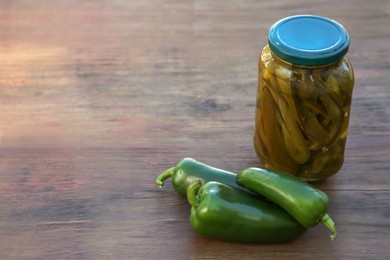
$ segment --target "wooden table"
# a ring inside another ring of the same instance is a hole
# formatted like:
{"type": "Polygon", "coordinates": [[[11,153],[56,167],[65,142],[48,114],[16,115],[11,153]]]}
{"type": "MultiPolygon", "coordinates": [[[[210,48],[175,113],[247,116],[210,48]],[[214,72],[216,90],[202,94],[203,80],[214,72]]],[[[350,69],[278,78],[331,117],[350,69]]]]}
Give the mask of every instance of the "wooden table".
{"type": "Polygon", "coordinates": [[[0,259],[303,259],[390,259],[390,207],[389,170],[390,166],[389,77],[390,4],[387,0],[325,1],[209,1],[151,0],[145,1],[1,0],[0,8],[0,259]],[[338,239],[331,241],[325,226],[316,226],[294,242],[282,244],[242,244],[217,241],[201,237],[192,231],[188,221],[190,208],[185,199],[176,194],[170,184],[159,190],[154,183],[155,177],[184,157],[192,157],[205,163],[234,172],[252,166],[261,166],[253,150],[252,139],[257,78],[257,58],[266,41],[268,28],[276,21],[286,16],[304,13],[322,15],[335,19],[347,28],[352,38],[349,57],[354,65],[356,80],[344,167],[336,176],[314,185],[327,192],[331,200],[330,213],[337,225],[338,239]]]}

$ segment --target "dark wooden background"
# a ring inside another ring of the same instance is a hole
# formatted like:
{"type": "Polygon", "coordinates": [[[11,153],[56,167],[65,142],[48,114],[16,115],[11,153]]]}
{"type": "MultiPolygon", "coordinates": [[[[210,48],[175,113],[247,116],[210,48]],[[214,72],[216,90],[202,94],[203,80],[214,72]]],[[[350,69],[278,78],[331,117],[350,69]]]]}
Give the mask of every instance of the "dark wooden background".
{"type": "Polygon", "coordinates": [[[390,124],[389,120],[390,98],[390,2],[386,0],[273,1],[151,0],[144,1],[108,0],[85,1],[73,0],[0,0],[0,259],[297,259],[390,259],[390,241],[390,124]],[[336,176],[314,185],[328,193],[331,200],[330,213],[337,225],[338,238],[331,242],[326,227],[316,226],[294,242],[283,244],[242,244],[217,241],[201,237],[192,231],[188,221],[190,208],[186,200],[176,194],[170,184],[159,190],[154,183],[155,177],[165,169],[174,165],[183,157],[192,157],[205,163],[234,172],[252,166],[261,166],[255,154],[252,143],[257,75],[257,60],[260,51],[265,44],[268,28],[282,17],[305,13],[327,16],[340,22],[348,29],[352,39],[349,57],[354,66],[356,79],[344,167],[336,176]]]}

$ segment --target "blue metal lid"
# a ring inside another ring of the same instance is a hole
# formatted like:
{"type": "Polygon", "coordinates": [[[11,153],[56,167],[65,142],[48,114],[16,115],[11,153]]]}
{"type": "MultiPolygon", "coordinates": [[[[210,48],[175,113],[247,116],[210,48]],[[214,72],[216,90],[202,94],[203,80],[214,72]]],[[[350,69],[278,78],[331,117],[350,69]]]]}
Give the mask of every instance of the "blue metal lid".
{"type": "Polygon", "coordinates": [[[268,43],[273,53],[283,60],[294,64],[305,65],[323,65],[338,61],[347,53],[350,42],[350,38],[347,32],[343,26],[335,21],[321,16],[305,15],[298,15],[285,18],[279,21],[272,26],[269,31],[268,43]]]}

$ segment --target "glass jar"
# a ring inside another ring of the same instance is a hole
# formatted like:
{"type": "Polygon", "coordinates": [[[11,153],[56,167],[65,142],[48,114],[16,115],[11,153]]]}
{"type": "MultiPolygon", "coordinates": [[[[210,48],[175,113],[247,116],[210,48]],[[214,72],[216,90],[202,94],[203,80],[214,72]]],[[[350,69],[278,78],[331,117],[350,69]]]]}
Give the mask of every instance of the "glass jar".
{"type": "Polygon", "coordinates": [[[255,149],[260,160],[265,168],[287,172],[308,181],[325,179],[339,171],[343,164],[345,147],[348,129],[354,78],[352,66],[346,56],[350,42],[348,33],[339,23],[324,17],[305,15],[299,15],[286,18],[274,24],[269,31],[268,45],[262,50],[259,60],[259,69],[254,141],[255,149]]]}

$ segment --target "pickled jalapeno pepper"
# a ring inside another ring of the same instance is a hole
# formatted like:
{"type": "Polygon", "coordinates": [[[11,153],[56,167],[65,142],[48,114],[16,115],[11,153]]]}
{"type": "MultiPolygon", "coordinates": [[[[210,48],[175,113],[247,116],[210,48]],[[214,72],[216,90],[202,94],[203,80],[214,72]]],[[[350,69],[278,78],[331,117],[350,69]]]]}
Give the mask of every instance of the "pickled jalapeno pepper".
{"type": "Polygon", "coordinates": [[[347,136],[354,80],[353,70],[351,64],[346,56],[350,42],[348,33],[341,25],[334,21],[323,17],[307,15],[287,17],[273,25],[269,32],[268,44],[262,51],[259,61],[259,70],[256,115],[256,127],[254,137],[254,146],[260,160],[266,168],[287,172],[308,181],[324,179],[338,172],[343,165],[346,140],[347,136]]]}

